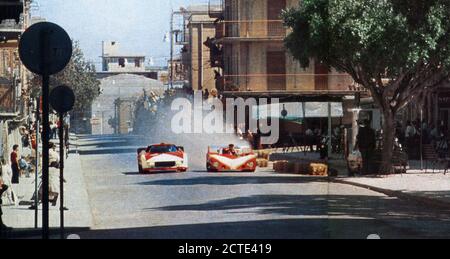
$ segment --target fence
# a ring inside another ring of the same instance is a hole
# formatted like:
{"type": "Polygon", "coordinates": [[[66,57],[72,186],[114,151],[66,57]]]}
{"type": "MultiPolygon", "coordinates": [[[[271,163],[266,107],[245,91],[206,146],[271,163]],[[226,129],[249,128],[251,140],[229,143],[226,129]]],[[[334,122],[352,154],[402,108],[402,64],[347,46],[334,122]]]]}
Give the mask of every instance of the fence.
{"type": "Polygon", "coordinates": [[[226,91],[234,91],[283,90],[297,91],[310,90],[354,90],[357,86],[352,77],[347,74],[318,74],[296,73],[291,74],[252,74],[230,75],[224,75],[218,83],[220,83],[220,88],[226,91]]]}

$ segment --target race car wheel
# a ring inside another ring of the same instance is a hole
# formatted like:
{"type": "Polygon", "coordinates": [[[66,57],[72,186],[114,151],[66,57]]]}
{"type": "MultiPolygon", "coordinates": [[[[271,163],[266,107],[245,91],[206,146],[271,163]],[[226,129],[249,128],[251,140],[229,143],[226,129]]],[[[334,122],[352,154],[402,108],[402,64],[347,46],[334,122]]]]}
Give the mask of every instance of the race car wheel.
{"type": "Polygon", "coordinates": [[[144,173],[141,165],[138,165],[138,170],[139,174],[143,174],[144,173]]]}
{"type": "Polygon", "coordinates": [[[211,164],[207,163],[206,168],[207,168],[207,172],[217,172],[218,170],[217,169],[213,169],[210,165],[211,164]]]}

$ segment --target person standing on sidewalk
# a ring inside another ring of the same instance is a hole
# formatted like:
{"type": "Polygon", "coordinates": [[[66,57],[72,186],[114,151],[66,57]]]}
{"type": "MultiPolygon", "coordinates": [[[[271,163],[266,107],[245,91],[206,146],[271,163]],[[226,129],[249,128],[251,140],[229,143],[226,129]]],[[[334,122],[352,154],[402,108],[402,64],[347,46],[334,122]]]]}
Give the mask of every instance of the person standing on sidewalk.
{"type": "Polygon", "coordinates": [[[10,155],[11,167],[13,175],[12,176],[12,184],[19,184],[20,180],[19,158],[18,150],[19,146],[18,145],[14,145],[13,148],[13,150],[10,155]]]}
{"type": "Polygon", "coordinates": [[[363,166],[362,170],[362,174],[370,174],[370,161],[373,155],[375,149],[376,141],[376,137],[375,132],[370,126],[370,120],[365,120],[361,126],[358,133],[357,138],[356,147],[361,153],[363,166]]]}
{"type": "Polygon", "coordinates": [[[7,231],[12,229],[10,228],[3,223],[2,217],[3,213],[2,208],[2,201],[1,197],[3,194],[3,193],[7,191],[9,187],[5,184],[4,183],[2,178],[0,175],[0,237],[2,236],[3,232],[3,231],[7,231]]]}
{"type": "MultiPolygon", "coordinates": [[[[11,183],[12,175],[11,166],[8,164],[4,158],[2,158],[1,161],[0,173],[0,177],[2,178],[4,184],[8,186],[7,190],[4,193],[8,201],[7,205],[17,205],[18,203],[18,199],[15,193],[12,188],[12,181],[11,183]]],[[[1,199],[1,194],[0,197],[1,199]]]]}

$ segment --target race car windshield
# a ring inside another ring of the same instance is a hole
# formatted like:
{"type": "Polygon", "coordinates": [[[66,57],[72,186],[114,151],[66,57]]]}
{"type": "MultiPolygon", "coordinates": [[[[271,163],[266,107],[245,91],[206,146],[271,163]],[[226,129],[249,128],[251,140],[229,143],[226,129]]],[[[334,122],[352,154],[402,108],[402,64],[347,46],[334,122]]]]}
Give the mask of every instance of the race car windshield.
{"type": "Polygon", "coordinates": [[[150,152],[153,153],[168,153],[177,152],[178,150],[179,149],[175,146],[151,146],[150,148],[150,152]]]}

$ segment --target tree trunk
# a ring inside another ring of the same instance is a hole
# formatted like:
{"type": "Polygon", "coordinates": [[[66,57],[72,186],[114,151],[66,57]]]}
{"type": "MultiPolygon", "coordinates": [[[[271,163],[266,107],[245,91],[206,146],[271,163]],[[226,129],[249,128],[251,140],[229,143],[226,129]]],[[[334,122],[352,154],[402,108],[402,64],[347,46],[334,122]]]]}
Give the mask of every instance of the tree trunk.
{"type": "Polygon", "coordinates": [[[383,127],[382,158],[381,165],[379,171],[380,174],[389,174],[393,171],[392,164],[393,153],[395,137],[395,117],[392,111],[388,109],[388,110],[383,111],[384,122],[383,127]]]}

